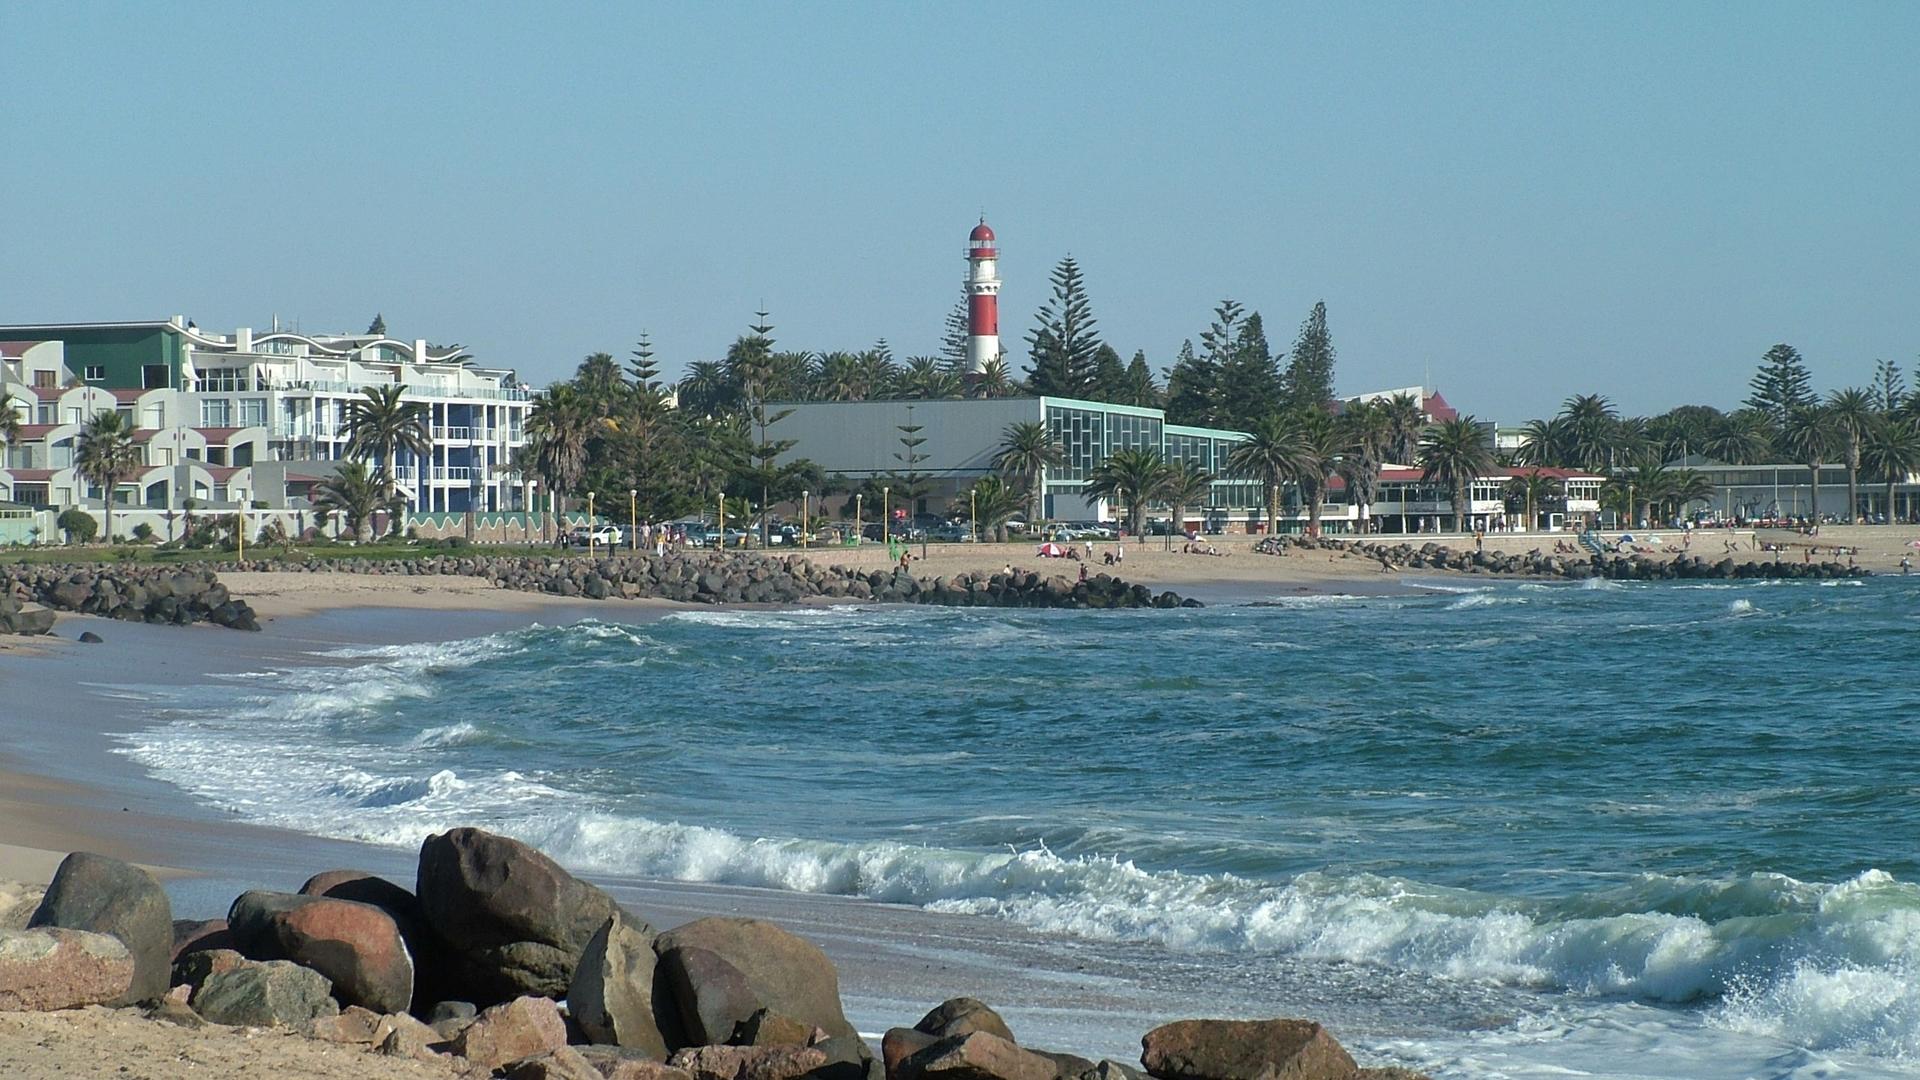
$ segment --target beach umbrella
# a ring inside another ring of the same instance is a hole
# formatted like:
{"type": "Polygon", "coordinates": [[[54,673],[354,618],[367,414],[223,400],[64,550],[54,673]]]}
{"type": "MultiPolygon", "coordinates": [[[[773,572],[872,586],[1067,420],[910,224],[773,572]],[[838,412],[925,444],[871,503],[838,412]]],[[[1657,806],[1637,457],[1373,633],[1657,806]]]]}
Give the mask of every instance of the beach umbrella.
{"type": "Polygon", "coordinates": [[[1036,553],[1041,557],[1056,558],[1065,557],[1067,551],[1058,543],[1046,543],[1039,546],[1036,553]]]}
{"type": "Polygon", "coordinates": [[[1664,543],[1663,539],[1657,535],[1652,535],[1648,537],[1648,541],[1654,544],[1660,544],[1664,543]]]}
{"type": "Polygon", "coordinates": [[[1625,543],[1630,543],[1635,541],[1635,538],[1629,533],[1624,533],[1620,536],[1619,541],[1625,543]]]}
{"type": "Polygon", "coordinates": [[[1920,540],[1914,540],[1908,542],[1906,546],[1910,548],[1920,548],[1920,540]]]}

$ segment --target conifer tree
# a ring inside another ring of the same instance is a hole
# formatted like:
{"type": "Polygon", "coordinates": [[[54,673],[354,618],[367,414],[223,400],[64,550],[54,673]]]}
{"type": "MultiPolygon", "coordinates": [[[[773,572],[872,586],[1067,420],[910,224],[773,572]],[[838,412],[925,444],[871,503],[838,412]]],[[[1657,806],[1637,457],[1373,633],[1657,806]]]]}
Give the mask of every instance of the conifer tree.
{"type": "Polygon", "coordinates": [[[1795,347],[1781,342],[1768,350],[1750,384],[1752,393],[1744,404],[1767,415],[1776,426],[1783,425],[1795,410],[1814,404],[1809,370],[1795,347]]]}
{"type": "Polygon", "coordinates": [[[1241,322],[1219,370],[1216,395],[1219,405],[1217,418],[1226,426],[1247,431],[1260,420],[1282,410],[1281,376],[1276,362],[1270,353],[1260,314],[1254,311],[1241,322]]]}
{"type": "Polygon", "coordinates": [[[953,371],[965,373],[967,367],[967,346],[970,335],[970,321],[967,295],[963,286],[961,297],[946,317],[939,356],[953,371]]]}
{"type": "Polygon", "coordinates": [[[1191,340],[1183,341],[1175,363],[1169,372],[1166,391],[1166,420],[1170,423],[1200,426],[1212,426],[1215,416],[1215,390],[1218,370],[1209,360],[1195,353],[1191,340]]]}
{"type": "Polygon", "coordinates": [[[650,342],[650,336],[643,332],[631,354],[629,369],[638,387],[647,392],[658,393],[661,388],[659,380],[658,366],[654,359],[655,353],[650,342]]]}
{"type": "Polygon", "coordinates": [[[1090,393],[1093,400],[1115,403],[1125,403],[1128,386],[1126,370],[1117,352],[1110,346],[1102,343],[1095,354],[1093,387],[1090,393]]]}
{"type": "Polygon", "coordinates": [[[380,336],[384,337],[387,333],[387,329],[382,312],[376,314],[367,331],[368,335],[380,336]]]}
{"type": "Polygon", "coordinates": [[[1162,403],[1161,392],[1143,350],[1137,350],[1125,371],[1125,391],[1120,403],[1147,408],[1158,408],[1162,403]]]}
{"type": "Polygon", "coordinates": [[[1030,360],[1027,383],[1035,394],[1066,397],[1086,397],[1095,387],[1095,357],[1100,345],[1080,268],[1070,255],[1057,265],[1051,277],[1054,297],[1036,314],[1036,328],[1029,334],[1030,360]]]}
{"type": "Polygon", "coordinates": [[[1334,397],[1333,373],[1336,354],[1328,329],[1325,302],[1316,303],[1303,323],[1283,379],[1283,404],[1293,410],[1323,410],[1334,397]]]}

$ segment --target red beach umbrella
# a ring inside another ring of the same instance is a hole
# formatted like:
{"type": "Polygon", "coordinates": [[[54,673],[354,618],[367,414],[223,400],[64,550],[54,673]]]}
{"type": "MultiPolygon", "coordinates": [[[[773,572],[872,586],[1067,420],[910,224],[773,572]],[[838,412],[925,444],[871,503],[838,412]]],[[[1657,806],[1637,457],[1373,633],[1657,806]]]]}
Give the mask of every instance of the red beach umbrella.
{"type": "Polygon", "coordinates": [[[1039,546],[1036,554],[1041,557],[1054,558],[1065,557],[1066,551],[1062,546],[1056,543],[1046,543],[1039,546]]]}

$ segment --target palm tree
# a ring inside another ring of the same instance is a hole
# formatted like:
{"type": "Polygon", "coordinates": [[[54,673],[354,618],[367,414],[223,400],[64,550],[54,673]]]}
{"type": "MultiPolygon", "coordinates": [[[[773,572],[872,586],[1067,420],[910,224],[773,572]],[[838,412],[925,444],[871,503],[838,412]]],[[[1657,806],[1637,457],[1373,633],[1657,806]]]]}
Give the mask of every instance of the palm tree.
{"type": "Polygon", "coordinates": [[[1651,524],[1656,518],[1655,507],[1667,501],[1673,486],[1673,475],[1657,460],[1650,456],[1644,457],[1634,467],[1615,471],[1613,478],[1617,483],[1624,484],[1629,494],[1629,513],[1636,521],[1644,519],[1651,524]]]}
{"type": "Polygon", "coordinates": [[[1560,495],[1560,481],[1536,468],[1519,470],[1507,485],[1507,497],[1522,504],[1525,514],[1525,531],[1530,531],[1538,526],[1538,509],[1560,495]]]}
{"type": "Polygon", "coordinates": [[[1826,414],[1827,408],[1818,404],[1793,408],[1788,414],[1781,428],[1780,447],[1810,469],[1810,519],[1819,521],[1818,498],[1820,467],[1832,457],[1837,447],[1836,430],[1826,414]]]}
{"type": "Polygon", "coordinates": [[[1428,430],[1420,448],[1419,460],[1425,482],[1442,484],[1451,488],[1456,532],[1467,532],[1471,514],[1470,489],[1471,481],[1495,468],[1494,455],[1479,424],[1468,414],[1435,425],[1428,430]]]}
{"type": "Polygon", "coordinates": [[[1031,501],[1029,527],[1037,529],[1044,517],[1044,489],[1047,468],[1064,463],[1064,451],[1054,440],[1045,422],[1025,421],[1009,425],[1003,432],[1001,448],[993,460],[994,466],[1003,476],[1020,479],[1031,501]]]}
{"type": "Polygon", "coordinates": [[[1908,476],[1920,470],[1920,419],[1900,416],[1884,416],[1870,427],[1863,448],[1863,461],[1868,469],[1886,484],[1886,509],[1888,524],[1895,524],[1898,519],[1894,503],[1896,485],[1905,481],[1908,476]]]}
{"type": "Polygon", "coordinates": [[[1572,434],[1569,421],[1564,417],[1555,417],[1550,419],[1529,421],[1523,428],[1523,438],[1516,457],[1520,464],[1537,466],[1565,466],[1571,459],[1572,434]]]}
{"type": "Polygon", "coordinates": [[[937,399],[958,397],[961,387],[961,379],[937,358],[925,356],[910,357],[898,380],[897,392],[900,397],[912,399],[937,399]]]}
{"type": "Polygon", "coordinates": [[[1708,456],[1728,464],[1741,465],[1758,464],[1770,456],[1772,433],[1770,417],[1760,410],[1746,409],[1734,412],[1712,427],[1700,448],[1708,456]]]}
{"type": "Polygon", "coordinates": [[[102,490],[104,496],[106,541],[111,544],[114,538],[112,527],[115,492],[121,484],[136,475],[144,463],[143,449],[133,440],[133,421],[114,410],[106,409],[98,412],[89,420],[80,435],[75,464],[81,475],[102,490]]]}
{"type": "Polygon", "coordinates": [[[1322,409],[1310,409],[1302,412],[1295,422],[1301,454],[1301,467],[1297,480],[1309,515],[1308,536],[1319,537],[1321,530],[1322,510],[1331,482],[1346,447],[1333,419],[1322,409]]]}
{"type": "Polygon", "coordinates": [[[1408,394],[1398,394],[1380,404],[1388,425],[1388,436],[1384,451],[1395,464],[1411,464],[1416,460],[1422,435],[1428,422],[1419,404],[1413,396],[1408,394]]]}
{"type": "MultiPolygon", "coordinates": [[[[363,397],[348,403],[345,425],[348,456],[363,462],[377,459],[382,462],[388,503],[397,501],[397,453],[404,448],[422,462],[422,478],[431,452],[430,410],[424,403],[403,401],[407,387],[403,384],[363,387],[363,397]]],[[[395,515],[393,531],[399,533],[405,515],[395,515]]]]}
{"type": "Polygon", "coordinates": [[[1391,422],[1386,410],[1380,403],[1359,402],[1349,406],[1341,413],[1339,421],[1344,451],[1338,465],[1338,472],[1346,482],[1350,498],[1359,510],[1359,529],[1364,534],[1370,531],[1371,506],[1376,499],[1380,474],[1387,447],[1392,435],[1391,422]]]}
{"type": "Polygon", "coordinates": [[[819,400],[842,402],[861,400],[865,395],[861,382],[857,357],[845,352],[831,352],[820,355],[816,360],[812,377],[812,395],[819,400]]]}
{"type": "Polygon", "coordinates": [[[997,398],[1009,396],[1013,392],[1014,386],[1009,365],[1003,356],[988,361],[981,372],[975,377],[971,388],[972,396],[980,398],[997,398]]]}
{"type": "Polygon", "coordinates": [[[534,403],[526,423],[528,466],[553,495],[557,509],[564,510],[564,496],[577,488],[585,473],[587,444],[597,425],[592,403],[570,385],[563,383],[552,387],[534,403]]]}
{"type": "Polygon", "coordinates": [[[358,461],[343,461],[337,465],[334,475],[314,486],[312,499],[314,507],[339,515],[356,540],[369,539],[367,528],[375,512],[385,504],[387,498],[381,476],[369,473],[365,464],[358,461]]]}
{"type": "Polygon", "coordinates": [[[680,405],[692,415],[714,415],[732,406],[738,398],[738,387],[729,376],[725,367],[721,362],[707,360],[694,362],[678,386],[680,405]]]}
{"type": "Polygon", "coordinates": [[[1204,510],[1211,500],[1214,474],[1190,461],[1177,461],[1169,464],[1169,470],[1161,497],[1170,505],[1172,514],[1167,544],[1170,550],[1172,533],[1185,531],[1185,513],[1190,506],[1197,506],[1204,510]]]}
{"type": "Polygon", "coordinates": [[[1855,387],[1832,393],[1826,409],[1828,418],[1840,438],[1840,447],[1847,468],[1848,508],[1844,520],[1851,522],[1859,512],[1858,481],[1862,460],[1863,444],[1869,430],[1879,415],[1873,394],[1855,387]]]}
{"type": "Polygon", "coordinates": [[[1115,452],[1089,475],[1082,490],[1090,496],[1107,498],[1126,506],[1128,534],[1137,537],[1142,534],[1148,503],[1161,497],[1168,478],[1168,466],[1155,449],[1124,448],[1115,452]]]}
{"type": "MultiPolygon", "coordinates": [[[[21,439],[23,425],[17,410],[21,402],[10,393],[0,391],[0,439],[10,448],[18,444],[21,439]]],[[[5,466],[4,456],[0,456],[0,468],[5,466]]]]}
{"type": "Polygon", "coordinates": [[[1254,424],[1246,439],[1239,442],[1229,454],[1227,465],[1230,473],[1261,480],[1266,494],[1267,530],[1269,535],[1276,534],[1281,486],[1294,480],[1305,470],[1307,454],[1301,444],[1297,429],[1279,414],[1272,414],[1254,424]]]}
{"type": "Polygon", "coordinates": [[[1561,416],[1567,424],[1570,463],[1580,468],[1597,471],[1611,467],[1609,453],[1615,446],[1615,426],[1618,420],[1617,412],[1609,400],[1600,394],[1570,396],[1563,404],[1561,416]]]}
{"type": "Polygon", "coordinates": [[[1711,503],[1716,490],[1711,479],[1701,471],[1689,468],[1674,470],[1670,476],[1666,496],[1676,517],[1684,516],[1686,508],[1697,503],[1711,503]]]}
{"type": "Polygon", "coordinates": [[[1020,513],[1022,500],[1019,494],[999,476],[989,475],[978,480],[965,492],[956,497],[952,505],[954,511],[970,513],[977,527],[997,542],[1004,539],[1004,527],[1007,522],[1020,513]]]}

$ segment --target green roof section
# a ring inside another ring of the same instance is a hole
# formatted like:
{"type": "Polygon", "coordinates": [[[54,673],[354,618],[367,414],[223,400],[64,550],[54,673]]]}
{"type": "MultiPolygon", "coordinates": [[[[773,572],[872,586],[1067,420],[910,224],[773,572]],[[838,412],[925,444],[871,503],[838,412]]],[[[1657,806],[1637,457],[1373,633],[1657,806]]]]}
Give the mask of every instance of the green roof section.
{"type": "Polygon", "coordinates": [[[0,339],[63,342],[66,367],[83,377],[89,369],[100,368],[102,377],[84,380],[89,384],[109,389],[148,389],[144,370],[150,366],[165,365],[167,387],[179,388],[185,350],[182,330],[168,322],[142,323],[17,325],[0,327],[0,339]]]}

